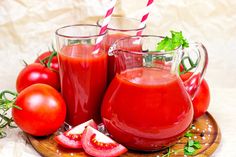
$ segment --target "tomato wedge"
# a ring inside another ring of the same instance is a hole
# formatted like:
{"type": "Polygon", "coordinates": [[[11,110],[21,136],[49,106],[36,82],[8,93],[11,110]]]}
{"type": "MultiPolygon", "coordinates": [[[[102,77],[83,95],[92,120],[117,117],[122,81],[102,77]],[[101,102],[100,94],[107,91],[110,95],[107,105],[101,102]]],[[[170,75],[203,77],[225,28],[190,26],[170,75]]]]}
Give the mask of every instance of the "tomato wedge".
{"type": "Polygon", "coordinates": [[[78,148],[82,148],[81,140],[82,134],[84,130],[87,126],[90,126],[96,129],[97,129],[97,125],[92,119],[79,125],[55,137],[54,140],[61,146],[66,148],[70,148],[74,149],[78,148]]]}
{"type": "Polygon", "coordinates": [[[86,153],[92,156],[99,157],[109,157],[118,156],[128,151],[125,147],[120,144],[119,144],[107,136],[95,129],[89,126],[84,130],[84,131],[82,135],[82,140],[81,138],[83,148],[86,153]]]}

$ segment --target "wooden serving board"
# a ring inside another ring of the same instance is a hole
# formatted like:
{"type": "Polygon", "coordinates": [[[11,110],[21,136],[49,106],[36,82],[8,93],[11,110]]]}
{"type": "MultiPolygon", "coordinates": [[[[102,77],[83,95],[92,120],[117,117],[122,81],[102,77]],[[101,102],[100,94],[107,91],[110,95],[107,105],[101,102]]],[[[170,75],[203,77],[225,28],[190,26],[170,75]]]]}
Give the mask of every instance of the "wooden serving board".
{"type": "MultiPolygon", "coordinates": [[[[191,131],[191,133],[195,134],[191,138],[200,142],[202,147],[201,149],[197,150],[195,156],[200,157],[207,157],[209,156],[215,151],[219,144],[221,139],[221,133],[219,128],[216,122],[209,112],[206,113],[206,114],[199,118],[195,121],[193,123],[195,127],[191,131]]],[[[75,150],[65,149],[57,145],[57,144],[53,139],[53,137],[58,133],[56,133],[52,135],[47,137],[36,137],[26,134],[27,137],[29,141],[37,152],[39,152],[42,156],[49,157],[84,157],[89,156],[82,149],[80,150],[75,150]]],[[[157,152],[147,153],[131,151],[131,150],[121,156],[125,157],[160,157],[167,153],[167,149],[157,152]]],[[[176,144],[171,147],[171,150],[176,150],[183,149],[188,140],[188,138],[186,137],[182,137],[176,144]]],[[[177,151],[179,152],[175,154],[174,153],[169,156],[173,157],[183,157],[185,152],[181,151],[177,151]]]]}

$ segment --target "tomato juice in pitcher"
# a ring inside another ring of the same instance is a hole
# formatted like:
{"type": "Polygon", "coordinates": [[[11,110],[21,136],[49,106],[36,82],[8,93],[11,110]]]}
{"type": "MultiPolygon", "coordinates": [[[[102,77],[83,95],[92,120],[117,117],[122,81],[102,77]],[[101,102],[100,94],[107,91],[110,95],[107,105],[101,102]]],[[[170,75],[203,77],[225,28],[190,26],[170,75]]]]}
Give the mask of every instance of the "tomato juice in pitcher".
{"type": "MultiPolygon", "coordinates": [[[[155,52],[155,44],[163,38],[156,36],[143,36],[139,37],[130,37],[119,40],[115,43],[111,49],[120,67],[120,70],[110,84],[107,90],[103,101],[101,113],[103,122],[107,130],[115,140],[129,148],[144,151],[151,151],[163,149],[173,144],[181,137],[182,137],[191,124],[193,117],[193,109],[191,100],[191,96],[187,91],[177,72],[177,67],[181,59],[182,48],[179,48],[170,52],[155,52]],[[128,51],[123,47],[124,43],[130,42],[131,40],[134,45],[142,43],[142,49],[145,51],[128,51]],[[142,64],[137,64],[137,58],[143,58],[142,64]]],[[[202,58],[204,58],[204,52],[200,51],[203,55],[202,58]]]]}

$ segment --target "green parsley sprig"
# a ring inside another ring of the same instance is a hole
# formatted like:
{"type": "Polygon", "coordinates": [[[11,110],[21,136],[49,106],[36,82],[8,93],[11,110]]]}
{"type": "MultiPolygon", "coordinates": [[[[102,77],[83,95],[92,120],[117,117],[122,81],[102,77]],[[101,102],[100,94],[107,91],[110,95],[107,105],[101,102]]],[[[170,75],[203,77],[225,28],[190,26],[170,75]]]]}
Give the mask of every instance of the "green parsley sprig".
{"type": "Polygon", "coordinates": [[[188,42],[183,36],[182,31],[178,32],[173,31],[169,31],[171,32],[171,37],[166,36],[165,38],[158,43],[157,42],[156,50],[159,51],[163,50],[165,51],[169,51],[174,50],[179,47],[182,46],[182,48],[186,48],[189,47],[189,43],[188,42]]]}
{"type": "Polygon", "coordinates": [[[184,154],[187,155],[195,155],[193,154],[197,151],[196,150],[201,148],[201,143],[200,145],[199,141],[192,140],[188,140],[188,141],[184,148],[184,154]]]}
{"type": "MultiPolygon", "coordinates": [[[[184,152],[184,156],[185,155],[191,156],[195,154],[197,150],[201,148],[201,145],[199,141],[194,141],[196,140],[189,139],[185,145],[183,149],[174,150],[169,147],[168,148],[168,152],[162,155],[161,157],[170,157],[171,154],[177,153],[182,151],[184,152]]],[[[193,126],[189,129],[190,130],[186,132],[184,136],[186,138],[193,137],[193,133],[191,133],[191,131],[194,125],[191,125],[193,126]]]]}
{"type": "MultiPolygon", "coordinates": [[[[187,155],[195,155],[193,154],[197,151],[196,150],[201,148],[201,143],[200,145],[199,141],[197,141],[189,139],[187,143],[184,147],[184,154],[187,155]]],[[[184,136],[185,137],[190,138],[188,137],[193,137],[193,133],[191,133],[191,131],[194,126],[193,124],[190,129],[188,129],[190,130],[186,132],[184,136]]]]}
{"type": "Polygon", "coordinates": [[[189,131],[185,133],[184,137],[192,137],[194,135],[189,131]]]}
{"type": "MultiPolygon", "coordinates": [[[[171,33],[171,37],[165,36],[161,41],[157,43],[156,48],[157,51],[171,51],[176,49],[180,47],[181,45],[182,49],[187,48],[189,47],[189,43],[186,38],[183,37],[182,31],[178,32],[174,31],[170,31],[171,33]]],[[[179,75],[184,74],[188,72],[197,67],[198,63],[196,60],[196,62],[192,62],[194,61],[188,56],[186,56],[182,58],[180,65],[182,65],[183,70],[181,72],[179,66],[179,75]],[[188,62],[190,66],[186,66],[186,62],[188,62]]]]}

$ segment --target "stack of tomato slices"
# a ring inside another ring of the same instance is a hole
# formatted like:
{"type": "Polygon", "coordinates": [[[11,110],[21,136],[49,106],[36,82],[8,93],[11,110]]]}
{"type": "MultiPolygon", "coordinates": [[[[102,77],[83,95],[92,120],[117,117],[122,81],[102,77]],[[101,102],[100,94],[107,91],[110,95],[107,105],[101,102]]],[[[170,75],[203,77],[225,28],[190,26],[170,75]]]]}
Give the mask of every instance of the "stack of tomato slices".
{"type": "Polygon", "coordinates": [[[83,123],[59,135],[54,138],[55,141],[61,146],[65,148],[76,149],[78,149],[83,148],[86,153],[92,156],[99,157],[107,157],[118,156],[128,151],[127,150],[126,148],[101,132],[97,130],[98,128],[97,124],[92,120],[88,121],[83,123]]]}

